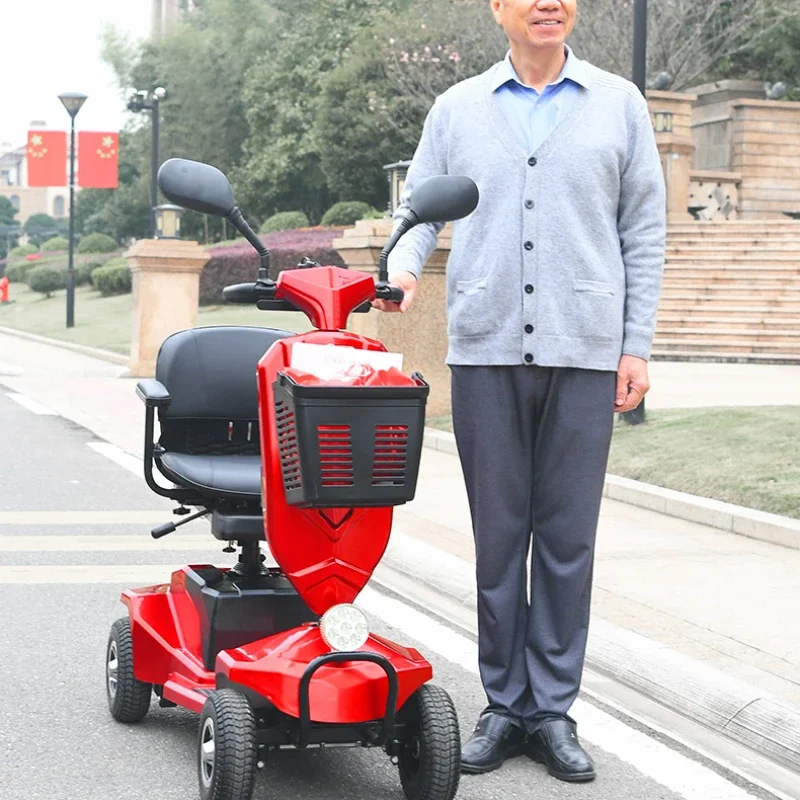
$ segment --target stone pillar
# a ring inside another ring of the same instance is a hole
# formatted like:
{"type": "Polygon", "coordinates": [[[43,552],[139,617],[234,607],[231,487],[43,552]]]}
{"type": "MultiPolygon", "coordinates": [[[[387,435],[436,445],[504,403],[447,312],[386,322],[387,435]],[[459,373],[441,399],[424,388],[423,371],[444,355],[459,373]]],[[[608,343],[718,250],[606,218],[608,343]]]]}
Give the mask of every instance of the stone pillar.
{"type": "MultiPolygon", "coordinates": [[[[438,247],[426,263],[413,307],[405,314],[371,311],[367,314],[351,314],[348,323],[348,329],[361,335],[380,340],[389,351],[402,353],[404,357],[403,372],[419,371],[431,387],[427,407],[427,417],[443,416],[451,414],[450,395],[450,373],[445,361],[448,344],[446,317],[446,284],[445,267],[450,250],[451,226],[447,225],[440,234],[438,247]]],[[[392,224],[390,219],[361,220],[352,228],[344,231],[341,238],[334,240],[333,247],[338,251],[348,268],[377,276],[380,253],[391,234],[392,224]]]]}
{"type": "Polygon", "coordinates": [[[691,134],[692,104],[696,99],[695,95],[681,93],[654,91],[648,91],[647,98],[652,120],[658,111],[666,111],[672,113],[672,131],[656,132],[655,136],[662,163],[667,193],[667,215],[669,223],[691,220],[693,216],[688,212],[690,189],[690,176],[695,148],[691,134]]]}
{"type": "Polygon", "coordinates": [[[199,303],[199,274],[209,259],[207,251],[196,242],[173,239],[144,239],[139,241],[125,254],[132,272],[133,308],[130,371],[131,377],[154,377],[155,363],[160,346],[169,335],[196,326],[199,303]]]}

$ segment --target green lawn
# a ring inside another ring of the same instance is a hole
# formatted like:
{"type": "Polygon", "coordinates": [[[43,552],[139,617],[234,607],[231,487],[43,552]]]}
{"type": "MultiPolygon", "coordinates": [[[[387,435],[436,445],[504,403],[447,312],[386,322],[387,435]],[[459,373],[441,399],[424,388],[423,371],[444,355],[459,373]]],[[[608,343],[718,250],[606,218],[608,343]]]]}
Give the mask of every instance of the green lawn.
{"type": "MultiPolygon", "coordinates": [[[[796,518],[800,518],[800,406],[785,407],[688,409],[684,410],[647,410],[647,424],[633,427],[619,420],[613,436],[608,473],[696,495],[796,518]]],[[[453,430],[449,416],[428,419],[428,425],[445,430],[453,430]]]]}
{"type": "MultiPolygon", "coordinates": [[[[31,291],[26,285],[12,283],[10,299],[14,302],[0,305],[0,325],[44,336],[108,350],[127,355],[130,351],[132,300],[132,294],[104,298],[89,287],[79,287],[75,293],[75,326],[70,329],[66,328],[66,291],[55,292],[50,299],[31,291]]],[[[201,307],[197,323],[198,327],[221,325],[244,325],[281,328],[295,332],[307,330],[311,327],[305,314],[289,312],[261,312],[250,306],[226,306],[201,307]]]]}

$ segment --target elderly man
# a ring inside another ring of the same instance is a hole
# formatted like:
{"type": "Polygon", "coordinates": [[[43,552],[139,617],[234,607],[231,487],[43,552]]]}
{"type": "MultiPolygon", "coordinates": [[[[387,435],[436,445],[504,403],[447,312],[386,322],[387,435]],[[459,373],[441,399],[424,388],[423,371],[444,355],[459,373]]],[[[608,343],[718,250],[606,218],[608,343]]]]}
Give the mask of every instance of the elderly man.
{"type": "MultiPolygon", "coordinates": [[[[565,43],[575,23],[577,0],[491,0],[491,10],[511,45],[505,60],[442,93],[429,113],[408,176],[400,216],[414,187],[432,175],[464,174],[480,187],[480,205],[470,217],[455,223],[447,271],[448,363],[451,369],[453,422],[471,510],[476,550],[480,672],[488,703],[462,753],[462,771],[481,774],[500,767],[506,758],[525,753],[562,781],[589,781],[595,777],[594,764],[579,742],[576,723],[568,713],[579,692],[587,637],[596,531],[615,413],[636,408],[649,388],[648,365],[663,270],[665,238],[665,185],[646,102],[633,84],[577,58],[565,43]],[[526,561],[531,556],[529,593],[526,561]]],[[[441,224],[418,226],[400,242],[389,261],[390,281],[407,292],[400,308],[376,301],[380,309],[406,311],[411,306],[423,266],[435,246],[441,224]]]]}

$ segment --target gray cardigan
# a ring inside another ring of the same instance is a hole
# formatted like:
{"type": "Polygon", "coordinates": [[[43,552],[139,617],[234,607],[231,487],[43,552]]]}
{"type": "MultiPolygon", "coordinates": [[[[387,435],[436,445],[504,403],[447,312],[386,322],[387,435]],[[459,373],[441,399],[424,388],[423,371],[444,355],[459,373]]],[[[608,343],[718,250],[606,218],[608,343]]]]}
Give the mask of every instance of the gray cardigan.
{"type": "MultiPolygon", "coordinates": [[[[452,248],[447,267],[448,365],[502,365],[529,364],[616,371],[621,353],[650,358],[665,256],[666,203],[664,178],[646,101],[632,83],[587,64],[588,88],[581,88],[573,107],[537,151],[528,154],[508,126],[490,85],[496,65],[486,72],[455,85],[438,97],[426,120],[395,219],[399,220],[415,185],[436,174],[469,175],[480,189],[480,202],[474,214],[453,224],[452,248]]],[[[434,249],[442,224],[420,225],[402,238],[389,260],[389,276],[406,269],[420,278],[423,266],[434,249]]]]}

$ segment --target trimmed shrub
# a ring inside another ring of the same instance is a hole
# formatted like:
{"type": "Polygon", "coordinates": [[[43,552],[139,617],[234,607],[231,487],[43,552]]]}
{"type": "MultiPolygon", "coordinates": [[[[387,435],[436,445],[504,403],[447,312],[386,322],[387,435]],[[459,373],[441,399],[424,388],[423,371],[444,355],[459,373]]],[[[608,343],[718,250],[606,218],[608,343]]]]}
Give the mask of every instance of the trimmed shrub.
{"type": "Polygon", "coordinates": [[[364,216],[363,219],[381,219],[388,218],[389,215],[387,210],[382,211],[374,208],[364,216]]]}
{"type": "Polygon", "coordinates": [[[27,274],[35,265],[27,262],[8,263],[6,269],[6,275],[11,283],[25,283],[27,274]]]}
{"type": "Polygon", "coordinates": [[[92,282],[92,272],[98,268],[104,266],[104,262],[93,260],[75,266],[75,280],[76,286],[81,286],[93,283],[92,282]]]}
{"type": "Polygon", "coordinates": [[[259,231],[261,234],[265,234],[287,230],[302,228],[310,226],[310,221],[304,212],[300,211],[290,211],[288,212],[280,212],[267,219],[262,225],[259,231]]]}
{"type": "Polygon", "coordinates": [[[119,249],[119,245],[115,239],[103,233],[93,233],[84,237],[80,242],[77,249],[78,253],[106,253],[113,252],[119,249]]]}
{"type": "Polygon", "coordinates": [[[102,296],[109,296],[129,293],[132,289],[131,271],[124,259],[112,259],[104,266],[95,268],[91,274],[91,281],[94,287],[99,290],[102,296]]]}
{"type": "Polygon", "coordinates": [[[38,247],[31,243],[19,246],[12,249],[8,255],[9,259],[19,258],[23,258],[28,255],[33,254],[38,252],[38,247]]]}
{"type": "MultiPolygon", "coordinates": [[[[342,229],[324,228],[313,228],[305,230],[290,230],[274,233],[262,238],[270,253],[270,277],[275,280],[282,271],[294,269],[305,256],[325,266],[345,266],[343,259],[332,246],[333,240],[341,235],[342,229]]],[[[200,276],[199,298],[201,305],[224,304],[223,290],[226,286],[243,282],[250,282],[256,280],[259,263],[258,255],[248,242],[208,250],[211,259],[204,267],[200,276]]]]}
{"type": "Polygon", "coordinates": [[[321,222],[322,226],[337,226],[341,227],[350,226],[367,215],[374,210],[368,203],[357,201],[344,201],[335,204],[324,215],[321,222]]]}
{"type": "Polygon", "coordinates": [[[30,270],[27,276],[27,281],[28,285],[33,291],[44,294],[49,298],[54,291],[65,288],[66,279],[66,275],[65,271],[56,267],[48,265],[40,265],[30,270]]]}
{"type": "Polygon", "coordinates": [[[69,242],[67,238],[60,236],[55,236],[45,241],[41,246],[41,252],[67,251],[69,247],[69,242]]]}

